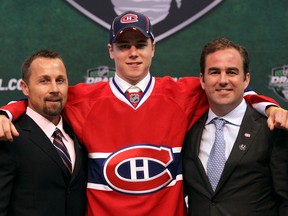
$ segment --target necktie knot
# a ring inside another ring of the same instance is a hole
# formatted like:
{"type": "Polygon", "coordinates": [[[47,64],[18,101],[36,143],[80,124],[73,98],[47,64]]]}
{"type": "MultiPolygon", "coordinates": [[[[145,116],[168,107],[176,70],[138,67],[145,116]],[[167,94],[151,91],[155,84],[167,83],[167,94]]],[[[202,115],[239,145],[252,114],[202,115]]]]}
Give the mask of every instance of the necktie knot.
{"type": "Polygon", "coordinates": [[[128,93],[135,93],[142,92],[140,88],[136,86],[131,86],[125,91],[128,93]]]}
{"type": "Polygon", "coordinates": [[[55,138],[57,137],[58,138],[62,139],[62,132],[57,128],[56,128],[52,136],[55,138]]]}
{"type": "Polygon", "coordinates": [[[224,119],[220,118],[215,118],[212,120],[215,125],[216,129],[218,130],[222,130],[223,127],[226,121],[224,119]]]}

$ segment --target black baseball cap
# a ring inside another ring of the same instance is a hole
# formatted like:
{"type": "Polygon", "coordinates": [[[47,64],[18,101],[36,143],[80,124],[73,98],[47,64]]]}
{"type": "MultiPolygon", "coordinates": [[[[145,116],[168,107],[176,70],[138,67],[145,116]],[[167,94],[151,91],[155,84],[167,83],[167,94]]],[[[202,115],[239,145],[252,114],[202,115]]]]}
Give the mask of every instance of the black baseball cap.
{"type": "Polygon", "coordinates": [[[110,31],[110,42],[111,44],[117,41],[118,37],[126,30],[130,29],[139,30],[142,34],[148,38],[151,38],[154,42],[154,36],[152,30],[152,26],[148,17],[141,13],[133,11],[127,11],[116,17],[113,21],[110,31]]]}

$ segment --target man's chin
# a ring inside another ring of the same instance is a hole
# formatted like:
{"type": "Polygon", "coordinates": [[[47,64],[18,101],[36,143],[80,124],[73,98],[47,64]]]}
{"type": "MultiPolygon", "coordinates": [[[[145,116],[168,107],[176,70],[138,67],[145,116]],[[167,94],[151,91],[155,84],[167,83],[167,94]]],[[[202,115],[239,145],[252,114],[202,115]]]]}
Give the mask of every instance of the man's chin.
{"type": "Polygon", "coordinates": [[[60,114],[63,108],[62,106],[58,105],[57,106],[53,106],[47,107],[44,109],[45,114],[51,116],[56,116],[60,114]]]}

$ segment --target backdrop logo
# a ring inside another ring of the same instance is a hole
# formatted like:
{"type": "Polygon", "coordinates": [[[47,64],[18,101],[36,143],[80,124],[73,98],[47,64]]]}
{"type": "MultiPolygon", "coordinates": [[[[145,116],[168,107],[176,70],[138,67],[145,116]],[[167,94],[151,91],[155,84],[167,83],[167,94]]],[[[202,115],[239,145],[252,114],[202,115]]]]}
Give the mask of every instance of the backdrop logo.
{"type": "Polygon", "coordinates": [[[115,73],[115,69],[108,66],[100,66],[96,67],[87,69],[87,75],[85,79],[85,83],[90,84],[91,84],[102,81],[108,81],[114,77],[115,73]]]}
{"type": "Polygon", "coordinates": [[[13,91],[17,90],[21,91],[21,79],[15,78],[11,78],[7,83],[3,80],[5,79],[0,78],[0,91],[13,91]]]}
{"type": "Polygon", "coordinates": [[[156,41],[161,40],[180,30],[198,19],[219,4],[222,0],[182,0],[144,0],[146,1],[133,0],[67,0],[69,3],[82,13],[109,30],[114,17],[122,13],[123,12],[131,9],[143,13],[149,17],[153,26],[153,31],[156,41]]]}
{"type": "Polygon", "coordinates": [[[273,89],[276,94],[286,101],[288,101],[288,65],[285,65],[281,67],[276,67],[272,69],[272,74],[270,80],[269,87],[273,89]]]}

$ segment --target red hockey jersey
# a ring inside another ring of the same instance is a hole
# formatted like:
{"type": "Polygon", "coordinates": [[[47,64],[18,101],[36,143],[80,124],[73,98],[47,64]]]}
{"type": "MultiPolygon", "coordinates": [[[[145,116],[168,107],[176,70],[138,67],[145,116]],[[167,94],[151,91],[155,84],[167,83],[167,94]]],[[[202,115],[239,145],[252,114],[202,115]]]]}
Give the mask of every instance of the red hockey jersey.
{"type": "MultiPolygon", "coordinates": [[[[115,82],[96,83],[92,85],[80,84],[69,88],[69,97],[63,113],[65,118],[71,125],[80,140],[87,148],[89,155],[89,170],[87,187],[88,205],[87,216],[111,216],[115,215],[136,216],[157,216],[161,215],[170,216],[179,216],[186,215],[186,209],[183,192],[181,152],[184,137],[189,128],[209,109],[205,93],[201,88],[199,78],[185,78],[175,81],[170,77],[151,78],[151,82],[143,94],[138,106],[134,108],[115,82]]],[[[249,95],[245,97],[250,104],[265,101],[277,103],[271,99],[257,95],[249,95]]],[[[11,111],[15,118],[24,112],[19,112],[19,105],[10,105],[3,108],[11,111]]]]}
{"type": "Polygon", "coordinates": [[[69,89],[69,99],[65,108],[65,115],[69,120],[78,137],[85,145],[89,153],[88,198],[88,216],[97,215],[123,215],[128,216],[143,215],[168,216],[185,215],[186,211],[183,192],[182,178],[181,149],[185,134],[189,127],[189,123],[197,121],[207,110],[208,106],[204,91],[201,90],[199,78],[183,79],[177,82],[168,77],[158,79],[152,78],[151,83],[147,90],[143,92],[140,102],[135,109],[114,82],[104,83],[89,86],[80,84],[69,89]]]}

